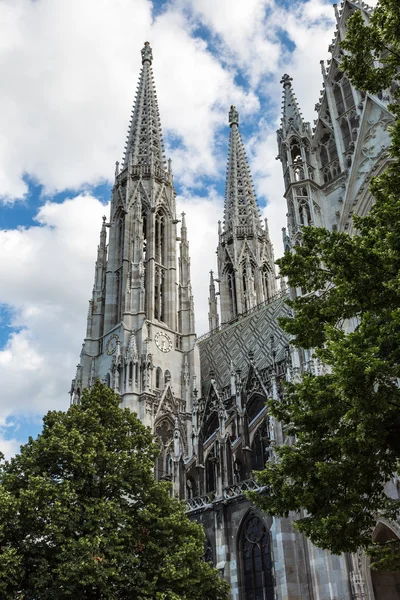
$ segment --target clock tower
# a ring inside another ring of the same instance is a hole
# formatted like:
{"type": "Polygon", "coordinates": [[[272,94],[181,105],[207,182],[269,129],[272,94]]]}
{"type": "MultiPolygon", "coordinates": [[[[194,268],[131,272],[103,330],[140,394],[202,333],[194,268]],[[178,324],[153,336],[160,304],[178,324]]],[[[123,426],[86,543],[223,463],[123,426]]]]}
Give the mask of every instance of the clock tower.
{"type": "Polygon", "coordinates": [[[177,218],[171,161],[165,162],[159,111],[152,69],[153,54],[147,41],[142,50],[142,67],[130,121],[123,161],[116,164],[109,219],[103,217],[97,256],[92,297],[89,303],[86,334],[76,375],[71,388],[71,402],[78,402],[83,388],[90,387],[98,377],[121,396],[122,405],[136,412],[142,421],[158,433],[163,452],[158,462],[158,477],[167,476],[182,456],[190,455],[192,439],[191,422],[192,399],[200,373],[200,362],[195,333],[193,297],[191,289],[189,247],[184,213],[177,218]]]}

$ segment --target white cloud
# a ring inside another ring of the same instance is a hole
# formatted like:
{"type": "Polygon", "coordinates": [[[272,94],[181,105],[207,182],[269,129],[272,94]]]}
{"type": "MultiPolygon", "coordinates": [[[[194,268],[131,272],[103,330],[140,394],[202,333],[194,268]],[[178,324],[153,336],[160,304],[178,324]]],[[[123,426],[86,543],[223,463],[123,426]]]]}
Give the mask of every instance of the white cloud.
{"type": "Polygon", "coordinates": [[[31,415],[42,414],[51,408],[66,408],[68,404],[68,393],[85,330],[85,319],[93,282],[94,266],[102,215],[109,209],[89,195],[81,195],[60,204],[47,202],[40,210],[37,217],[38,225],[18,230],[0,231],[0,279],[3,283],[0,290],[0,303],[12,308],[12,326],[17,329],[10,337],[7,344],[0,352],[0,380],[2,384],[2,398],[0,406],[0,423],[4,423],[9,415],[31,415]]]}
{"type": "Polygon", "coordinates": [[[27,173],[44,185],[48,193],[67,188],[77,188],[86,182],[93,184],[112,177],[114,160],[120,159],[140,63],[140,49],[146,39],[152,40],[155,58],[154,69],[162,109],[164,130],[180,137],[184,150],[177,151],[174,172],[192,183],[194,175],[213,174],[217,172],[213,146],[215,130],[220,126],[231,98],[253,110],[258,109],[258,102],[253,92],[247,93],[234,83],[234,73],[224,68],[207,49],[205,42],[191,35],[190,27],[182,13],[170,10],[153,19],[149,0],[103,0],[102,4],[94,0],[39,0],[14,0],[0,3],[0,21],[8,24],[9,34],[4,37],[0,45],[0,78],[4,91],[0,99],[0,112],[8,117],[3,122],[0,143],[0,196],[10,202],[28,191],[22,176],[27,173]]]}
{"type": "Polygon", "coordinates": [[[211,31],[220,41],[218,48],[220,54],[223,59],[236,68],[246,70],[246,74],[250,79],[252,87],[257,84],[261,76],[275,71],[278,65],[281,49],[281,45],[274,30],[268,29],[268,14],[274,7],[274,0],[248,0],[244,2],[240,0],[220,0],[216,2],[212,0],[177,0],[177,4],[186,8],[194,18],[209,27],[211,31]]]}
{"type": "Polygon", "coordinates": [[[212,188],[207,197],[191,196],[177,196],[177,213],[185,212],[188,230],[189,248],[191,259],[191,277],[195,303],[196,325],[196,330],[199,336],[208,330],[208,297],[210,276],[209,270],[216,272],[216,250],[218,242],[218,221],[223,219],[223,199],[212,188]]]}

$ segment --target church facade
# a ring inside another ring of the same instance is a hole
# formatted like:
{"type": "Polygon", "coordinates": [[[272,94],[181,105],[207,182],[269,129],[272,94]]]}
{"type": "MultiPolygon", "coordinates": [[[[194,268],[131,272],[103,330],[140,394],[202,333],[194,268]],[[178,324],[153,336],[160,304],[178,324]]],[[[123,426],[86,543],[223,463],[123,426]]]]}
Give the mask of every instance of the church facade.
{"type": "MultiPolygon", "coordinates": [[[[153,55],[148,41],[142,51],[142,67],[131,117],[123,162],[116,165],[109,218],[103,218],[95,268],[93,292],[88,311],[86,335],[71,392],[71,402],[79,402],[81,391],[99,378],[121,396],[121,405],[135,411],[143,422],[154,430],[160,449],[154,476],[172,481],[173,493],[186,501],[189,517],[202,524],[206,533],[205,559],[211,561],[231,586],[231,600],[303,600],[400,599],[400,581],[389,574],[372,576],[364,555],[335,556],[314,546],[293,528],[293,518],[273,518],[257,510],[244,495],[249,489],[262,492],[252,474],[274,458],[274,446],[290,442],[280,424],[266,413],[266,398],[283,396],[282,381],[298,378],[304,370],[322,374],[324,368],[309,353],[294,349],[278,325],[278,317],[290,314],[285,300],[292,291],[278,286],[267,222],[261,219],[239,126],[239,113],[233,105],[229,112],[230,135],[223,221],[218,224],[217,277],[211,270],[209,292],[209,334],[196,338],[188,240],[185,215],[177,215],[171,163],[165,161],[159,111],[152,69],[153,55]]],[[[378,98],[355,90],[340,69],[340,40],[345,34],[346,22],[353,10],[361,10],[367,21],[372,11],[361,2],[344,0],[340,9],[335,6],[337,25],[328,65],[321,63],[324,82],[313,130],[303,119],[288,74],[283,77],[283,114],[278,136],[278,157],[282,164],[288,215],[287,229],[283,230],[284,249],[291,250],[301,242],[301,227],[312,224],[352,233],[351,213],[366,214],[372,204],[367,185],[370,177],[385,170],[388,160],[391,89],[378,98]]],[[[394,524],[379,524],[376,535],[397,534],[394,524]]]]}

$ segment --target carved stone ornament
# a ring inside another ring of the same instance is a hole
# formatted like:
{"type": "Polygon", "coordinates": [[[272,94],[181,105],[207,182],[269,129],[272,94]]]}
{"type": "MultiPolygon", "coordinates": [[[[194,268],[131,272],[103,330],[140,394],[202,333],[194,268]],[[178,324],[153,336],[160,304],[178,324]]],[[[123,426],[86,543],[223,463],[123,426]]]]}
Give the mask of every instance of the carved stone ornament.
{"type": "Polygon", "coordinates": [[[238,125],[239,121],[239,116],[238,111],[237,111],[235,106],[233,105],[231,105],[229,113],[229,124],[231,125],[235,124],[238,125]]]}
{"type": "Polygon", "coordinates": [[[153,59],[152,50],[149,42],[145,42],[144,48],[141,50],[142,60],[142,65],[146,61],[150,62],[151,65],[153,59]]]}

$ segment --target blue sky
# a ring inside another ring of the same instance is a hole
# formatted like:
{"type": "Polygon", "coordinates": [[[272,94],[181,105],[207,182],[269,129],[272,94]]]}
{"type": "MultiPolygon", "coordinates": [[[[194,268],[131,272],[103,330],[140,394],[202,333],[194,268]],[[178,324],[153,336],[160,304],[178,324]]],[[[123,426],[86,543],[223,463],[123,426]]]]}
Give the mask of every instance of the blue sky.
{"type": "Polygon", "coordinates": [[[289,71],[306,120],[311,120],[321,84],[319,60],[326,59],[335,24],[330,0],[218,0],[154,0],[120,0],[117,9],[114,0],[35,0],[6,0],[0,3],[0,17],[5,34],[0,47],[1,114],[6,116],[0,137],[0,372],[2,387],[0,402],[0,446],[8,457],[31,435],[37,436],[43,414],[50,409],[67,409],[69,388],[85,331],[85,317],[92,284],[94,261],[102,214],[106,214],[115,162],[121,155],[140,66],[140,50],[147,39],[153,44],[155,78],[167,155],[171,158],[180,209],[187,212],[198,334],[206,329],[208,271],[215,267],[216,223],[222,215],[228,131],[227,114],[232,102],[239,110],[241,127],[262,212],[268,218],[276,256],[282,253],[280,238],[286,211],[275,140],[279,120],[282,74],[289,71]]]}

